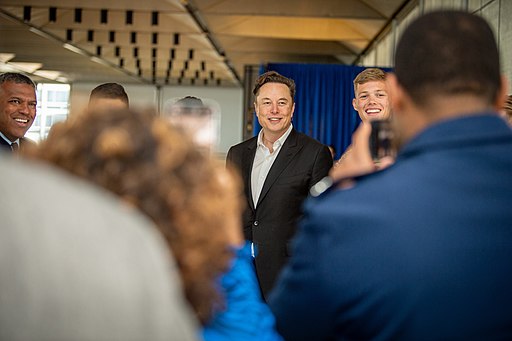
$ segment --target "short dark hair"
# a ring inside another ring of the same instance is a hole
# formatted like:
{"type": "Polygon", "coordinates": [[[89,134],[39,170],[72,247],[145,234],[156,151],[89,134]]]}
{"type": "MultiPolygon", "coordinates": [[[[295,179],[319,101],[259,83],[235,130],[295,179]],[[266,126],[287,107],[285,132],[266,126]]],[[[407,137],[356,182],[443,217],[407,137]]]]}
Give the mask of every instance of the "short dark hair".
{"type": "Polygon", "coordinates": [[[211,111],[208,107],[204,105],[203,101],[199,98],[194,96],[186,96],[176,101],[171,111],[171,115],[199,116],[203,116],[210,115],[211,111]]]}
{"type": "Polygon", "coordinates": [[[397,46],[395,57],[395,72],[398,81],[416,104],[424,106],[432,96],[462,94],[471,94],[486,100],[490,105],[497,98],[501,83],[499,53],[492,29],[484,19],[476,15],[459,11],[435,11],[427,14],[414,21],[404,32],[397,46]]]}
{"type": "Polygon", "coordinates": [[[27,84],[31,86],[35,89],[36,87],[35,83],[27,76],[21,73],[8,72],[0,74],[0,84],[2,84],[6,82],[11,82],[19,84],[27,84]]]}
{"type": "Polygon", "coordinates": [[[295,100],[295,84],[294,80],[286,77],[282,75],[275,71],[268,71],[259,76],[255,83],[253,91],[254,96],[257,97],[260,89],[264,84],[269,83],[279,83],[287,85],[290,91],[291,98],[293,103],[295,100]]]}
{"type": "Polygon", "coordinates": [[[106,83],[99,85],[92,90],[90,95],[90,99],[95,98],[105,98],[118,99],[129,105],[129,101],[127,93],[125,91],[124,87],[117,83],[106,83]]]}

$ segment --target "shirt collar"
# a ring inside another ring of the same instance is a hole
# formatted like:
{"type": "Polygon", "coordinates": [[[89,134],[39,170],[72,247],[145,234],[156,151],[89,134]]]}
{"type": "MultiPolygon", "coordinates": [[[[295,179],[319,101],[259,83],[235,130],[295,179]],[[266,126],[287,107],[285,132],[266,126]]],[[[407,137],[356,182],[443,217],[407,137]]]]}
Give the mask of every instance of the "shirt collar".
{"type": "Polygon", "coordinates": [[[10,141],[4,134],[0,132],[0,137],[2,138],[11,145],[13,143],[17,143],[19,147],[19,139],[17,139],[14,141],[10,141]]]}
{"type": "MultiPolygon", "coordinates": [[[[293,126],[291,123],[290,125],[286,132],[277,140],[273,143],[273,148],[275,149],[278,147],[282,146],[291,132],[293,128],[293,126]]],[[[266,147],[263,142],[263,129],[259,132],[258,136],[257,145],[259,147],[264,145],[266,149],[266,147]]]]}

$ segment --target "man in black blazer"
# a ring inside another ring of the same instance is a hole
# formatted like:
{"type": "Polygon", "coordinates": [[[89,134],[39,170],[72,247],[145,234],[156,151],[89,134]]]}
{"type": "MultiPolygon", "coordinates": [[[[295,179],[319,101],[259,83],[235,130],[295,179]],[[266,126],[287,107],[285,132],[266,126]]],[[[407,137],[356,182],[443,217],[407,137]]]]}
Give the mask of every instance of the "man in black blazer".
{"type": "Polygon", "coordinates": [[[15,151],[20,147],[23,148],[30,141],[23,138],[35,119],[37,102],[36,97],[36,89],[35,85],[29,77],[19,73],[4,73],[0,75],[0,150],[15,151]]]}
{"type": "Polygon", "coordinates": [[[262,129],[259,135],[230,148],[227,157],[227,163],[233,165],[241,172],[247,204],[243,217],[244,237],[254,243],[254,249],[256,270],[261,289],[264,296],[270,291],[282,267],[290,255],[288,245],[295,232],[297,220],[302,215],[302,203],[309,193],[309,189],[326,175],[332,166],[332,158],[328,147],[294,129],[292,123],[294,109],[295,82],[275,72],[271,71],[259,76],[253,91],[255,98],[255,111],[262,129]]]}

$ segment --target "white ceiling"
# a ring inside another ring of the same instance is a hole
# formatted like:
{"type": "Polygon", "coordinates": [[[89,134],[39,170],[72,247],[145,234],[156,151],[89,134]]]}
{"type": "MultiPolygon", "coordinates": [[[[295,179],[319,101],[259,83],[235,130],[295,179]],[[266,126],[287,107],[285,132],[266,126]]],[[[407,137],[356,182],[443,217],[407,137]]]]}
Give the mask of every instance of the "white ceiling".
{"type": "Polygon", "coordinates": [[[260,0],[256,1],[216,0],[147,0],[143,1],[129,0],[0,0],[0,70],[14,69],[25,70],[39,66],[40,75],[61,81],[76,82],[101,82],[114,81],[124,83],[142,82],[159,84],[240,85],[245,66],[273,62],[337,63],[351,64],[385,26],[396,12],[410,1],[398,0],[260,0]],[[37,63],[41,65],[28,65],[22,63],[37,63]],[[55,73],[43,74],[41,70],[55,73]],[[132,22],[127,21],[131,12],[132,22]]]}

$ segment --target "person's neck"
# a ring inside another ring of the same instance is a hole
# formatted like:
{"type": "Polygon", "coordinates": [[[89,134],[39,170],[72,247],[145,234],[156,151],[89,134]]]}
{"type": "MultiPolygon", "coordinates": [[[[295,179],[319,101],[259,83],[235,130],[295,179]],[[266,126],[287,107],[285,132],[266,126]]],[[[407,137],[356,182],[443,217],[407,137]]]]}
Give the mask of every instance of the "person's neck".
{"type": "Polygon", "coordinates": [[[272,134],[265,130],[263,130],[262,139],[264,145],[268,148],[271,153],[273,152],[273,145],[278,139],[284,135],[286,131],[280,134],[281,135],[273,134],[272,134]]]}
{"type": "Polygon", "coordinates": [[[481,99],[471,95],[459,95],[457,96],[439,96],[430,100],[428,105],[420,106],[410,103],[404,108],[403,113],[408,113],[405,115],[401,115],[400,122],[398,122],[401,144],[405,143],[428,127],[434,124],[445,120],[480,114],[484,112],[494,111],[493,107],[481,99]]]}

